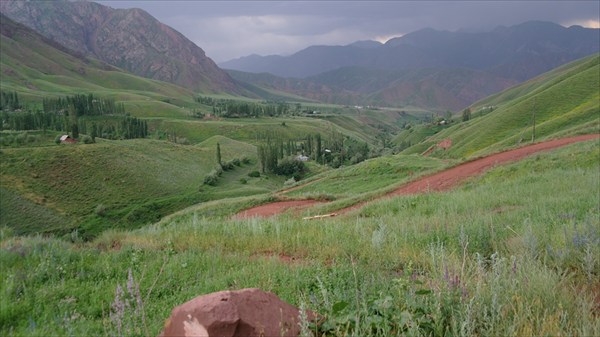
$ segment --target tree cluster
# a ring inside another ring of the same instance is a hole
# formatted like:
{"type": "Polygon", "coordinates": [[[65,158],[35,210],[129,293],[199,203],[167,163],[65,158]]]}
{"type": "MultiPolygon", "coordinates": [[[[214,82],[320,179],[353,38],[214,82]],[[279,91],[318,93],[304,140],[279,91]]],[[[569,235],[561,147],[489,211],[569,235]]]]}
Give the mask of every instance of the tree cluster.
{"type": "Polygon", "coordinates": [[[267,101],[259,103],[222,99],[216,99],[209,97],[200,96],[195,98],[197,102],[202,104],[212,106],[213,114],[217,116],[228,118],[258,117],[265,116],[279,116],[288,114],[290,111],[290,104],[286,102],[279,102],[267,101]]]}
{"type": "Polygon", "coordinates": [[[51,113],[46,113],[39,111],[32,112],[28,111],[23,112],[3,111],[0,114],[1,123],[0,128],[4,130],[13,130],[17,131],[28,130],[46,130],[46,129],[59,131],[63,130],[67,130],[67,124],[68,122],[66,116],[62,116],[51,113]]]}
{"type": "Polygon", "coordinates": [[[90,93],[89,95],[81,94],[56,98],[44,98],[42,102],[43,110],[44,112],[65,113],[71,108],[75,110],[77,116],[87,116],[113,114],[125,114],[124,103],[116,103],[114,99],[108,98],[99,98],[90,93]]]}
{"type": "Polygon", "coordinates": [[[31,130],[49,130],[70,132],[73,138],[79,138],[80,133],[89,135],[94,142],[96,137],[111,139],[122,139],[145,138],[148,134],[148,126],[146,121],[136,118],[123,115],[125,113],[123,104],[117,104],[114,100],[97,98],[92,95],[77,95],[60,98],[43,98],[43,110],[29,111],[13,111],[19,99],[17,94],[1,92],[0,97],[3,102],[3,107],[10,107],[0,112],[0,129],[20,131],[31,130]],[[108,114],[118,114],[115,116],[99,118],[90,116],[105,115],[108,114]]]}
{"type": "Polygon", "coordinates": [[[90,123],[82,123],[83,128],[80,129],[82,133],[90,134],[93,139],[97,136],[104,138],[114,140],[117,139],[123,139],[146,138],[148,135],[148,126],[146,121],[134,117],[122,116],[122,117],[99,121],[98,122],[94,121],[90,123]]]}
{"type": "Polygon", "coordinates": [[[10,92],[0,91],[0,110],[5,111],[14,111],[22,108],[17,92],[10,92]]]}
{"type": "Polygon", "coordinates": [[[268,133],[262,134],[263,138],[257,139],[260,143],[257,149],[260,166],[263,173],[274,173],[289,176],[297,173],[301,175],[303,173],[304,163],[296,159],[299,154],[303,155],[321,164],[328,165],[336,168],[344,164],[355,164],[369,158],[369,148],[367,144],[341,134],[335,131],[331,131],[325,138],[319,133],[306,135],[304,138],[293,140],[286,138],[284,134],[268,133]],[[296,169],[296,173],[290,173],[290,166],[296,169]]]}

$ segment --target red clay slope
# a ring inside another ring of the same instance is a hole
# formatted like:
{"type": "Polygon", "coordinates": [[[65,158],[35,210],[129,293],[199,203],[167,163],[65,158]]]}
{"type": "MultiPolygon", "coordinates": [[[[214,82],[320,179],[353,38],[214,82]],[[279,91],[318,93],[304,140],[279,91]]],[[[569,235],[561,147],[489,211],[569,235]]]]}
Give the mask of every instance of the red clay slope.
{"type": "Polygon", "coordinates": [[[239,219],[257,217],[268,217],[280,214],[291,208],[297,209],[306,207],[311,206],[315,204],[322,203],[321,201],[311,200],[294,200],[292,201],[282,201],[270,203],[254,207],[243,211],[234,216],[235,219],[239,219]]]}
{"type": "MultiPolygon", "coordinates": [[[[470,177],[480,174],[494,166],[520,160],[526,157],[539,152],[546,151],[574,143],[596,139],[600,138],[600,134],[592,134],[547,141],[522,147],[517,149],[509,150],[473,160],[419,179],[408,183],[382,197],[415,194],[436,191],[443,191],[448,190],[470,177]]],[[[362,207],[366,202],[364,202],[340,210],[336,213],[342,213],[362,207]]]]}
{"type": "MultiPolygon", "coordinates": [[[[596,139],[600,138],[600,134],[592,134],[547,141],[535,144],[525,146],[520,148],[494,154],[467,162],[448,169],[419,179],[408,183],[389,193],[381,197],[382,198],[393,196],[414,194],[435,191],[443,191],[448,190],[468,178],[479,174],[497,165],[519,160],[536,153],[553,149],[574,143],[596,139]]],[[[235,218],[245,218],[257,216],[271,216],[282,213],[290,208],[301,207],[305,208],[321,202],[312,200],[304,200],[300,201],[289,201],[277,202],[263,205],[246,210],[237,214],[235,218]]],[[[347,212],[362,207],[367,202],[363,202],[337,211],[338,214],[347,212]]]]}

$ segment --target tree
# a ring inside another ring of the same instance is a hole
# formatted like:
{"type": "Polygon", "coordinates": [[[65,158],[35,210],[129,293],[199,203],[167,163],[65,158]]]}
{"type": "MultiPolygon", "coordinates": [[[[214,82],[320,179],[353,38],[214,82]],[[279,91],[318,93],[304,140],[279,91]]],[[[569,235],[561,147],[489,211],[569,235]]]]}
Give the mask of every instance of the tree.
{"type": "Polygon", "coordinates": [[[98,130],[96,122],[92,122],[91,131],[91,135],[90,135],[93,142],[95,142],[95,139],[98,134],[98,130]]]}
{"type": "Polygon", "coordinates": [[[315,158],[317,162],[322,164],[323,163],[322,156],[322,145],[321,134],[317,133],[316,136],[316,146],[315,151],[316,155],[315,158]]]}
{"type": "Polygon", "coordinates": [[[447,110],[445,114],[445,117],[446,121],[450,122],[452,119],[452,112],[449,110],[447,110]]]}
{"type": "Polygon", "coordinates": [[[380,133],[375,137],[381,142],[382,149],[383,148],[388,148],[391,142],[391,135],[388,133],[384,131],[380,133]]]}
{"type": "Polygon", "coordinates": [[[217,164],[220,166],[222,166],[222,159],[221,154],[220,145],[217,141],[217,147],[216,154],[217,164]]]}
{"type": "Polygon", "coordinates": [[[74,106],[73,104],[69,105],[69,112],[71,135],[73,139],[75,139],[79,138],[79,130],[78,126],[77,113],[74,106]]]}
{"type": "Polygon", "coordinates": [[[465,122],[471,119],[471,112],[470,108],[467,108],[463,110],[462,114],[462,118],[463,122],[465,122]]]}

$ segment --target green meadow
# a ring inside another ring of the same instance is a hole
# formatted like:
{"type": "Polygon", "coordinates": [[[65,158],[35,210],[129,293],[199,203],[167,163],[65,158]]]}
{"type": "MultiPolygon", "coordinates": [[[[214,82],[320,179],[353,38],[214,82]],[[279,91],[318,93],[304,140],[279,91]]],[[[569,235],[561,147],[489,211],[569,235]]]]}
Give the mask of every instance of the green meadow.
{"type": "Polygon", "coordinates": [[[447,127],[433,126],[420,126],[413,130],[406,131],[398,136],[396,143],[406,140],[416,144],[402,152],[407,154],[424,152],[428,147],[446,139],[452,140],[452,147],[447,151],[440,150],[434,151],[433,156],[448,158],[468,158],[480,156],[530,142],[533,137],[533,128],[535,119],[535,141],[579,134],[596,133],[600,131],[598,120],[600,96],[598,89],[600,85],[600,58],[597,54],[556,69],[524,83],[476,103],[471,108],[472,119],[463,123],[455,123],[447,127]],[[488,108],[493,106],[493,113],[488,108]]]}
{"type": "Polygon", "coordinates": [[[119,323],[125,335],[157,335],[172,307],[201,294],[226,289],[256,287],[273,292],[290,303],[319,312],[325,320],[319,327],[305,325],[317,335],[562,335],[587,336],[600,334],[600,323],[595,313],[600,261],[598,196],[600,148],[596,140],[537,155],[517,163],[498,167],[452,191],[381,200],[341,217],[309,222],[289,214],[267,219],[231,220],[228,214],[209,216],[201,209],[188,209],[151,226],[129,231],[108,230],[92,241],[84,242],[74,233],[68,239],[46,238],[39,235],[16,236],[10,228],[2,229],[0,329],[3,335],[115,335],[119,323]],[[117,287],[128,288],[137,289],[125,293],[130,303],[123,317],[110,314],[117,287]]]}
{"type": "Polygon", "coordinates": [[[2,147],[0,164],[2,196],[2,226],[11,226],[18,234],[42,233],[46,232],[67,233],[77,229],[87,237],[97,235],[107,228],[132,228],[151,223],[170,213],[197,203],[234,196],[262,194],[278,188],[282,181],[274,177],[248,178],[246,184],[239,181],[251,171],[257,170],[256,149],[253,145],[232,140],[222,136],[215,136],[198,145],[182,145],[164,141],[148,140],[100,141],[96,144],[56,145],[33,147],[2,147]],[[216,165],[216,142],[221,144],[223,161],[248,158],[249,162],[224,173],[216,186],[203,186],[203,179],[216,165]],[[49,208],[33,224],[28,216],[20,217],[22,210],[33,206],[49,208]],[[66,221],[57,222],[57,217],[66,221]]]}

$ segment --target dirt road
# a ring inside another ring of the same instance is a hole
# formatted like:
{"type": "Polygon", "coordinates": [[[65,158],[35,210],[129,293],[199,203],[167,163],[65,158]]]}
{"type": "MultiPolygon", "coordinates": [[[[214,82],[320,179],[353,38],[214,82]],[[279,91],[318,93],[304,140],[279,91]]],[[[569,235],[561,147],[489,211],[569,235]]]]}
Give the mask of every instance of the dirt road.
{"type": "MultiPolygon", "coordinates": [[[[478,175],[495,166],[520,160],[533,154],[558,148],[569,144],[596,139],[600,139],[600,134],[592,134],[547,141],[522,147],[517,149],[509,150],[473,160],[419,179],[408,183],[389,193],[377,199],[395,196],[449,190],[466,179],[473,176],[478,175]]],[[[300,201],[285,201],[272,203],[263,205],[246,210],[236,215],[236,218],[244,218],[256,216],[264,217],[279,214],[291,208],[306,208],[323,202],[312,200],[302,200],[300,201]]],[[[337,214],[345,213],[363,206],[368,202],[364,202],[336,211],[337,214]]]]}

